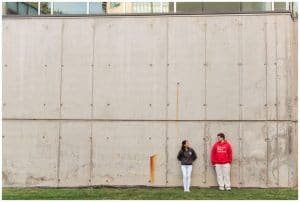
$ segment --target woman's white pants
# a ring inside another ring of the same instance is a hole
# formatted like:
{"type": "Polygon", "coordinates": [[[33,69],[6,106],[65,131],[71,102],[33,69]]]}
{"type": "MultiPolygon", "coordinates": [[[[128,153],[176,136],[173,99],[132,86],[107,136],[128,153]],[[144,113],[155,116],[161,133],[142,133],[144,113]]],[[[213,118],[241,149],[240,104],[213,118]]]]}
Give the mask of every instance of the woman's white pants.
{"type": "Polygon", "coordinates": [[[225,185],[225,189],[229,189],[231,188],[230,177],[230,164],[228,163],[224,164],[216,164],[215,166],[217,178],[217,183],[218,181],[219,188],[223,190],[225,185]]]}
{"type": "Polygon", "coordinates": [[[191,177],[192,169],[192,165],[181,165],[181,168],[183,176],[183,181],[184,191],[190,191],[191,177]]]}

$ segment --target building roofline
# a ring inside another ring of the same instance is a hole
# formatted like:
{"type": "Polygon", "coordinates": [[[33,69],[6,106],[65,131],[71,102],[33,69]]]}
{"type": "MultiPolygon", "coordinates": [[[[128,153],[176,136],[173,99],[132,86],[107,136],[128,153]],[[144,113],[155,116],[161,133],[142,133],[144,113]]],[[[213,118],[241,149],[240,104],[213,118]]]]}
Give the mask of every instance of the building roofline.
{"type": "Polygon", "coordinates": [[[256,12],[216,12],[194,13],[163,13],[129,13],[123,14],[125,13],[115,14],[88,14],[90,15],[84,14],[74,14],[52,15],[2,15],[2,18],[12,18],[16,19],[33,18],[81,18],[100,17],[105,17],[103,18],[110,17],[154,17],[159,16],[159,17],[163,16],[172,17],[183,16],[181,17],[200,16],[209,16],[236,15],[256,15],[277,14],[290,14],[292,18],[292,13],[289,11],[258,11],[256,12]]]}

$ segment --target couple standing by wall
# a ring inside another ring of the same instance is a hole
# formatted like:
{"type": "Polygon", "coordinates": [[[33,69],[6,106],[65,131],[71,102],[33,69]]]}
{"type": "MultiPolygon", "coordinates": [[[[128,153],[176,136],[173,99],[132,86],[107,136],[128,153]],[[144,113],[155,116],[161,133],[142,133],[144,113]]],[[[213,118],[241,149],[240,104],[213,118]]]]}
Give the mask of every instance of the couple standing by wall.
{"type": "MultiPolygon", "coordinates": [[[[232,148],[229,142],[225,140],[225,136],[222,132],[217,135],[217,142],[213,146],[211,152],[211,163],[215,168],[219,190],[231,190],[230,173],[230,165],[232,161],[232,148]]],[[[183,178],[183,182],[184,192],[190,192],[191,177],[192,169],[192,163],[197,159],[197,155],[195,151],[191,148],[188,141],[182,141],[182,146],[176,158],[181,162],[181,167],[183,178]]]]}

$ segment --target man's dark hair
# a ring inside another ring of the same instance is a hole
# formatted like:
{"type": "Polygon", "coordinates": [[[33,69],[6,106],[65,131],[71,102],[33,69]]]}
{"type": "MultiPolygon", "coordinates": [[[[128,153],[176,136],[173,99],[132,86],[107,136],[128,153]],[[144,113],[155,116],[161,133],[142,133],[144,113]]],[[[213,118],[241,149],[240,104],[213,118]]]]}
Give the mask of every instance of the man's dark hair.
{"type": "Polygon", "coordinates": [[[216,135],[222,138],[225,139],[225,135],[223,133],[218,133],[220,134],[216,135]]]}

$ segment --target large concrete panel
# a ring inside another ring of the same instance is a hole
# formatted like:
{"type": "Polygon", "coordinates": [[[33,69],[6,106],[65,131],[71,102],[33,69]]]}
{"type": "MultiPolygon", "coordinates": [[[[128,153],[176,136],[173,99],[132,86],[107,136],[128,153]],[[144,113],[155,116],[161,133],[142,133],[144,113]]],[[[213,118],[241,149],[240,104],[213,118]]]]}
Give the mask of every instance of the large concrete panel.
{"type": "Polygon", "coordinates": [[[182,174],[180,166],[181,165],[177,158],[178,153],[181,148],[181,144],[183,140],[188,140],[191,146],[195,151],[197,155],[197,160],[193,163],[192,180],[191,185],[194,186],[202,186],[200,187],[206,186],[204,179],[205,172],[204,167],[204,159],[205,155],[203,155],[204,151],[204,122],[169,122],[168,125],[168,137],[167,142],[168,154],[167,152],[168,157],[167,168],[168,166],[167,179],[168,181],[167,186],[182,186],[183,182],[182,181],[182,174]]]}
{"type": "Polygon", "coordinates": [[[275,122],[271,122],[268,127],[269,131],[268,136],[269,134],[270,143],[268,159],[269,184],[268,185],[272,187],[288,187],[295,182],[295,170],[293,164],[294,164],[293,153],[295,152],[292,144],[294,139],[295,131],[293,124],[286,122],[281,122],[277,123],[275,122]]]}
{"type": "Polygon", "coordinates": [[[286,120],[291,119],[291,107],[292,109],[291,102],[291,89],[289,86],[289,82],[291,81],[290,68],[291,70],[290,63],[290,55],[288,50],[290,42],[290,36],[289,32],[291,31],[290,23],[289,25],[290,20],[289,16],[281,16],[283,17],[276,16],[276,27],[277,35],[276,33],[277,39],[277,62],[276,60],[277,66],[277,82],[278,109],[278,120],[286,120]]]}
{"type": "Polygon", "coordinates": [[[217,134],[221,132],[225,134],[225,139],[231,144],[232,148],[233,156],[233,160],[231,166],[231,183],[233,187],[239,187],[240,177],[239,163],[240,153],[239,123],[237,122],[209,122],[207,126],[207,131],[206,144],[207,149],[206,153],[207,159],[206,164],[207,168],[206,181],[206,185],[209,186],[217,186],[217,182],[216,178],[215,167],[212,166],[211,161],[211,152],[213,144],[217,141],[217,134]]]}
{"type": "Polygon", "coordinates": [[[276,82],[277,78],[276,67],[276,33],[275,25],[276,19],[274,16],[267,16],[266,19],[266,32],[267,50],[266,48],[267,56],[267,101],[268,115],[267,119],[270,120],[276,120],[276,116],[277,106],[276,101],[277,97],[276,82]]]}
{"type": "Polygon", "coordinates": [[[240,42],[242,45],[242,61],[241,65],[242,79],[241,85],[242,91],[242,99],[243,119],[248,120],[262,120],[266,119],[266,96],[267,92],[266,73],[266,46],[265,23],[264,19],[258,21],[255,16],[248,16],[246,17],[242,17],[241,24],[241,35],[240,42]]]}
{"type": "Polygon", "coordinates": [[[95,59],[94,82],[94,118],[119,119],[165,119],[166,109],[166,36],[166,20],[158,18],[120,18],[114,19],[113,18],[106,20],[101,19],[96,20],[95,41],[95,59]]]}
{"type": "Polygon", "coordinates": [[[28,187],[35,186],[57,186],[57,178],[58,134],[59,126],[57,121],[53,121],[49,122],[45,121],[25,121],[27,120],[20,121],[12,120],[10,121],[3,121],[2,152],[2,163],[3,161],[2,174],[3,186],[12,187],[17,187],[24,186],[28,187]]]}
{"type": "Polygon", "coordinates": [[[292,112],[292,94],[291,92],[293,88],[289,85],[292,83],[295,83],[292,78],[291,72],[290,61],[291,54],[290,53],[291,34],[289,33],[291,30],[290,20],[288,16],[267,16],[267,39],[268,73],[268,106],[269,110],[268,113],[269,119],[274,120],[287,120],[291,118],[292,112]]]}
{"type": "Polygon", "coordinates": [[[63,52],[62,65],[62,92],[61,96],[62,108],[62,118],[91,118],[92,96],[92,71],[93,49],[93,21],[90,19],[65,19],[63,26],[63,43],[62,48],[63,52]]]}
{"type": "Polygon", "coordinates": [[[61,124],[61,133],[59,159],[59,186],[65,187],[66,186],[88,186],[90,178],[90,157],[91,139],[90,141],[91,133],[91,126],[89,122],[81,121],[63,121],[61,124]]]}
{"type": "Polygon", "coordinates": [[[289,167],[289,187],[297,187],[298,185],[298,124],[295,122],[294,122],[290,124],[289,131],[289,167]]]}
{"type": "Polygon", "coordinates": [[[266,124],[263,122],[249,122],[247,123],[242,123],[243,132],[242,135],[242,140],[241,149],[242,147],[241,156],[241,179],[243,187],[266,187],[267,185],[267,133],[266,124]]]}
{"type": "Polygon", "coordinates": [[[3,106],[3,117],[8,118],[57,118],[59,115],[59,97],[60,91],[59,87],[60,67],[59,69],[60,58],[61,28],[62,24],[60,19],[41,21],[37,19],[29,20],[7,20],[3,21],[3,106]]]}
{"type": "Polygon", "coordinates": [[[166,186],[166,126],[164,123],[154,122],[95,122],[93,126],[93,162],[92,185],[131,185],[166,186]],[[150,156],[157,154],[155,182],[152,185],[149,181],[150,173],[150,156]]]}
{"type": "Polygon", "coordinates": [[[238,17],[229,17],[223,16],[221,24],[219,18],[206,18],[207,28],[207,32],[206,36],[207,44],[206,52],[207,58],[207,82],[206,86],[207,90],[207,119],[220,120],[237,120],[239,117],[239,80],[238,57],[238,17]]]}
{"type": "Polygon", "coordinates": [[[291,42],[290,50],[291,58],[290,62],[291,68],[290,74],[292,75],[290,83],[290,87],[289,87],[292,91],[291,95],[292,99],[292,114],[291,118],[293,121],[297,120],[298,116],[298,50],[298,21],[294,21],[296,22],[290,22],[291,30],[291,39],[290,44],[291,42]]]}
{"type": "Polygon", "coordinates": [[[268,135],[267,133],[268,138],[267,157],[268,162],[267,167],[268,171],[267,185],[270,187],[277,187],[278,185],[278,165],[279,161],[278,156],[278,145],[277,126],[276,122],[269,122],[266,124],[266,128],[268,131],[268,135]]]}
{"type": "Polygon", "coordinates": [[[175,120],[173,119],[185,120],[183,119],[192,120],[194,119],[199,120],[204,119],[205,90],[205,73],[204,69],[205,65],[205,29],[206,25],[204,20],[200,18],[188,17],[175,17],[168,19],[168,38],[166,39],[168,42],[168,101],[169,105],[168,110],[168,119],[175,120]]]}

